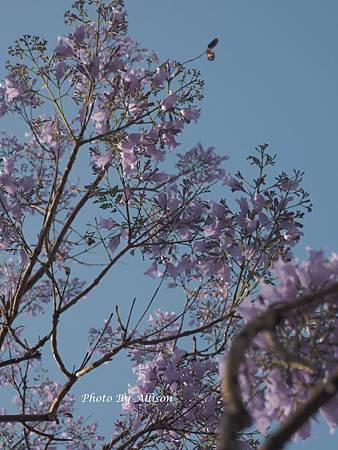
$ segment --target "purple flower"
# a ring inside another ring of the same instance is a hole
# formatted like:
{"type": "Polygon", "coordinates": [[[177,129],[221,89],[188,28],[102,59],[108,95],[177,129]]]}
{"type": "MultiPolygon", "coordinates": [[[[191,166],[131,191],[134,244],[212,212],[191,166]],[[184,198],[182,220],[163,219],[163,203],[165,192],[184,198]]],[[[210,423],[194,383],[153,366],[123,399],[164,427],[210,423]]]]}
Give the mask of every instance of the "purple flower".
{"type": "Polygon", "coordinates": [[[110,239],[108,246],[108,247],[113,253],[117,249],[120,244],[121,236],[121,234],[118,234],[110,239]]]}
{"type": "Polygon", "coordinates": [[[85,28],[82,24],[81,26],[77,27],[74,33],[74,38],[77,44],[84,42],[83,41],[85,36],[85,28]]]}
{"type": "Polygon", "coordinates": [[[222,228],[222,224],[221,222],[218,218],[214,218],[216,219],[209,225],[204,228],[204,233],[205,237],[219,237],[222,228]]]}
{"type": "Polygon", "coordinates": [[[153,146],[154,147],[148,147],[146,151],[146,154],[154,158],[154,160],[159,161],[163,161],[164,159],[164,155],[163,151],[160,150],[153,146]]]}
{"type": "Polygon", "coordinates": [[[2,117],[6,114],[8,110],[8,106],[4,103],[1,103],[0,106],[0,117],[2,117]]]}
{"type": "Polygon", "coordinates": [[[147,275],[153,278],[156,278],[158,274],[158,266],[156,261],[154,261],[145,273],[147,275]]]}
{"type": "Polygon", "coordinates": [[[205,150],[201,144],[198,144],[197,146],[182,154],[177,155],[179,161],[176,166],[182,174],[187,174],[191,180],[198,183],[207,182],[211,182],[224,179],[225,171],[219,166],[223,161],[228,159],[227,155],[219,156],[215,153],[214,147],[210,147],[205,150]]]}
{"type": "Polygon", "coordinates": [[[65,64],[62,60],[61,62],[57,63],[54,68],[55,76],[55,77],[58,81],[64,76],[65,68],[65,64]]]}
{"type": "Polygon", "coordinates": [[[239,205],[241,210],[241,214],[244,216],[246,215],[249,210],[249,207],[247,199],[245,197],[241,197],[238,201],[238,198],[237,201],[239,205]]]}
{"type": "Polygon", "coordinates": [[[120,22],[122,22],[127,12],[119,10],[115,8],[113,10],[114,12],[112,16],[112,21],[111,19],[110,24],[113,30],[120,22]]]}
{"type": "Polygon", "coordinates": [[[126,88],[131,94],[135,94],[138,88],[139,88],[139,84],[140,84],[138,79],[132,71],[130,71],[123,75],[123,78],[124,84],[126,88]]]}
{"type": "Polygon", "coordinates": [[[168,260],[166,263],[166,270],[167,274],[173,278],[176,278],[180,273],[179,268],[170,262],[168,260]]]}
{"type": "Polygon", "coordinates": [[[240,182],[236,179],[230,175],[229,174],[225,176],[224,184],[231,188],[231,189],[233,192],[238,191],[242,191],[244,190],[241,182],[240,182]]]}
{"type": "Polygon", "coordinates": [[[8,77],[5,80],[5,91],[7,98],[8,102],[10,102],[10,103],[17,98],[23,95],[24,91],[24,87],[23,83],[15,83],[15,81],[8,77]]]}
{"type": "Polygon", "coordinates": [[[54,52],[55,56],[62,57],[66,57],[73,56],[74,54],[73,43],[68,37],[60,36],[58,38],[58,45],[55,49],[54,52]]]}
{"type": "Polygon", "coordinates": [[[101,218],[100,222],[98,224],[99,227],[102,228],[110,230],[111,229],[114,227],[117,227],[118,225],[115,221],[111,219],[107,219],[101,218]]]}
{"type": "Polygon", "coordinates": [[[193,243],[193,247],[194,251],[199,251],[203,252],[209,249],[210,249],[210,242],[206,241],[207,240],[204,240],[200,241],[194,241],[193,243]]]}
{"type": "Polygon", "coordinates": [[[11,207],[10,209],[15,219],[20,220],[22,219],[23,215],[23,213],[22,208],[21,208],[19,203],[17,202],[15,202],[11,207]]]}
{"type": "Polygon", "coordinates": [[[4,161],[4,172],[10,175],[12,174],[14,167],[14,163],[15,159],[13,158],[4,158],[3,156],[2,160],[4,161]]]}
{"type": "Polygon", "coordinates": [[[156,183],[160,183],[168,179],[169,175],[163,172],[155,172],[149,175],[143,175],[140,177],[142,180],[143,181],[151,181],[156,183]]]}
{"type": "Polygon", "coordinates": [[[165,112],[172,109],[176,103],[177,101],[177,97],[175,93],[170,93],[162,103],[161,108],[165,112]]]}
{"type": "Polygon", "coordinates": [[[117,57],[116,57],[114,58],[113,58],[110,64],[108,69],[112,72],[117,72],[120,70],[124,69],[125,65],[122,59],[117,57]]]}
{"type": "Polygon", "coordinates": [[[304,440],[310,437],[311,435],[311,419],[308,419],[306,423],[299,428],[297,432],[293,435],[292,440],[298,442],[296,441],[304,440]]]}
{"type": "Polygon", "coordinates": [[[297,190],[298,186],[299,188],[299,183],[296,181],[292,180],[289,180],[279,183],[279,187],[284,191],[297,190]]]}
{"type": "Polygon", "coordinates": [[[109,117],[109,112],[108,110],[104,108],[99,108],[92,116],[92,120],[95,122],[101,122],[105,120],[109,117]]]}
{"type": "Polygon", "coordinates": [[[263,227],[269,228],[270,220],[266,214],[262,212],[259,212],[258,217],[260,222],[263,227]]]}
{"type": "Polygon", "coordinates": [[[154,198],[157,204],[162,208],[166,208],[168,203],[168,197],[166,193],[162,192],[162,193],[156,195],[154,198]]]}
{"type": "Polygon", "coordinates": [[[200,109],[194,108],[185,108],[181,110],[181,113],[184,118],[189,121],[194,120],[195,124],[200,116],[200,109]]]}
{"type": "Polygon", "coordinates": [[[27,254],[25,250],[21,249],[20,254],[20,262],[21,266],[25,266],[27,264],[28,260],[29,259],[27,254]]]}
{"type": "Polygon", "coordinates": [[[128,141],[129,140],[124,140],[119,144],[122,165],[123,169],[125,175],[132,175],[136,166],[138,159],[134,153],[134,145],[133,143],[128,141]]]}
{"type": "Polygon", "coordinates": [[[254,232],[257,228],[259,221],[258,223],[258,219],[254,219],[252,220],[248,218],[245,219],[246,225],[246,230],[248,234],[250,234],[254,232]]]}
{"type": "Polygon", "coordinates": [[[93,78],[96,78],[99,74],[100,59],[99,56],[95,56],[91,61],[89,67],[90,67],[89,71],[93,78]]]}
{"type": "Polygon", "coordinates": [[[102,154],[103,155],[96,156],[92,156],[91,161],[91,162],[96,168],[101,169],[105,169],[110,163],[112,159],[112,153],[111,149],[109,149],[102,154]]]}
{"type": "Polygon", "coordinates": [[[255,193],[253,200],[255,205],[256,205],[256,211],[258,211],[260,212],[264,206],[265,202],[265,201],[264,197],[260,194],[259,193],[255,193]]]}
{"type": "Polygon", "coordinates": [[[336,429],[338,426],[338,398],[336,397],[335,397],[320,408],[320,412],[323,417],[329,426],[330,428],[330,433],[334,433],[336,429]]]}
{"type": "Polygon", "coordinates": [[[15,195],[16,191],[16,186],[15,184],[8,173],[5,172],[1,173],[0,171],[0,185],[2,185],[10,195],[15,195]]]}
{"type": "Polygon", "coordinates": [[[211,202],[211,211],[210,209],[211,214],[215,216],[220,219],[224,218],[225,212],[225,207],[221,204],[215,202],[211,202]]]}
{"type": "Polygon", "coordinates": [[[153,86],[156,88],[163,84],[163,83],[166,79],[167,75],[166,71],[162,69],[157,69],[157,71],[153,79],[153,86]]]}

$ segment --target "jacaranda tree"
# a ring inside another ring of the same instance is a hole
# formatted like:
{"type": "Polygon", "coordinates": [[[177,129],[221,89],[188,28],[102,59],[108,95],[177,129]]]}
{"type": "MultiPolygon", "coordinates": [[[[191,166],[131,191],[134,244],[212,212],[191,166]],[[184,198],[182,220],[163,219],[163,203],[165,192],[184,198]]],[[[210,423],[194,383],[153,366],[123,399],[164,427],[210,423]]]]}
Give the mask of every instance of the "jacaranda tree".
{"type": "MultiPolygon", "coordinates": [[[[77,0],[64,15],[70,33],[60,37],[51,52],[45,39],[25,34],[10,48],[7,74],[0,88],[0,115],[25,126],[25,142],[2,130],[0,140],[0,248],[1,252],[0,275],[0,380],[2,392],[13,396],[17,411],[1,410],[0,442],[3,449],[224,449],[281,449],[291,438],[308,438],[313,418],[319,411],[333,431],[338,423],[338,323],[338,255],[309,250],[309,259],[303,263],[294,259],[291,251],[302,235],[302,216],[312,208],[308,195],[301,186],[302,172],[276,174],[275,158],[266,144],[259,145],[247,159],[255,174],[250,180],[239,171],[231,176],[223,167],[227,157],[200,143],[188,150],[179,148],[177,140],[185,127],[199,118],[204,86],[199,71],[190,67],[198,57],[182,63],[170,60],[161,62],[156,54],[145,50],[127,34],[127,22],[122,0],[77,0]],[[79,355],[75,348],[72,364],[66,363],[60,343],[60,328],[67,315],[85,302],[95,308],[95,288],[126,258],[140,259],[149,265],[145,275],[172,289],[181,297],[181,307],[175,311],[156,308],[157,290],[146,305],[134,300],[126,316],[117,303],[111,306],[111,314],[88,330],[88,352],[79,355]],[[113,417],[110,435],[100,436],[97,423],[88,423],[77,413],[72,388],[88,375],[121,354],[132,361],[135,383],[127,392],[139,401],[124,401],[120,417],[113,417]],[[280,423],[280,427],[271,434],[270,426],[280,423]],[[212,193],[217,184],[221,199],[212,193]],[[49,367],[53,359],[58,376],[49,367]],[[82,267],[86,267],[86,277],[81,278],[82,267]]],[[[200,57],[213,61],[218,40],[214,38],[200,57]]]]}

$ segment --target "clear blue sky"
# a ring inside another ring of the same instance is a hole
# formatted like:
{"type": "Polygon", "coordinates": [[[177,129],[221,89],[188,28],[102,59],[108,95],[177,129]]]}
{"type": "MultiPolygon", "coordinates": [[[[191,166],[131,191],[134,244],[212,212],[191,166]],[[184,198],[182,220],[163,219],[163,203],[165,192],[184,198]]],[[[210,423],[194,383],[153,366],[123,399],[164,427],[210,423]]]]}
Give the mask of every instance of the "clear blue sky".
{"type": "MultiPolygon", "coordinates": [[[[337,251],[338,133],[338,2],[334,0],[274,0],[209,0],[127,0],[130,34],[147,47],[158,51],[162,58],[174,58],[183,60],[198,54],[213,37],[220,37],[215,62],[199,61],[198,65],[206,81],[205,97],[202,117],[198,125],[189,127],[183,145],[192,145],[199,141],[207,145],[213,145],[221,152],[227,153],[231,158],[228,165],[231,169],[242,168],[246,155],[256,145],[267,141],[278,156],[280,169],[300,169],[305,171],[305,187],[311,194],[315,210],[305,220],[305,236],[296,254],[303,258],[305,245],[337,251]]],[[[62,12],[71,2],[65,0],[2,0],[0,21],[1,33],[0,49],[2,62],[6,59],[6,49],[19,34],[30,33],[45,35],[52,43],[63,30],[62,12]]],[[[322,446],[327,450],[337,449],[338,435],[329,436],[326,425],[314,428],[315,439],[304,444],[290,445],[289,449],[314,450],[322,446]]],[[[117,366],[113,372],[106,368],[100,374],[102,386],[124,387],[123,372],[117,366]]],[[[103,408],[92,415],[106,426],[110,423],[108,410],[103,408]]],[[[97,390],[97,377],[85,382],[86,388],[78,391],[97,390]]],[[[122,294],[131,299],[134,294],[131,288],[122,294]]],[[[107,295],[108,284],[97,295],[107,295]]],[[[145,287],[144,295],[152,290],[145,287]]],[[[86,323],[85,310],[82,322],[86,323]]],[[[85,415],[94,412],[87,409],[85,415]]]]}

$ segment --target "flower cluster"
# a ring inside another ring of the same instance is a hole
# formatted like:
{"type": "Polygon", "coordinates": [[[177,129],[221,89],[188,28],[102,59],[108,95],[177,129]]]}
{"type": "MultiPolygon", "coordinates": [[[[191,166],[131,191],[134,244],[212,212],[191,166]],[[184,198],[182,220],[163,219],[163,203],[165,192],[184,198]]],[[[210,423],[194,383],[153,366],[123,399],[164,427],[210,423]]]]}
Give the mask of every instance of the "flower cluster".
{"type": "MultiPolygon", "coordinates": [[[[140,398],[148,393],[172,398],[171,401],[160,403],[138,401],[134,402],[124,402],[122,418],[115,422],[115,435],[117,439],[120,435],[121,442],[135,442],[134,437],[144,426],[144,420],[149,425],[153,426],[156,431],[151,443],[153,449],[160,443],[167,443],[179,447],[185,439],[185,428],[191,429],[191,433],[202,434],[210,434],[215,442],[219,412],[221,408],[221,401],[219,397],[219,391],[213,384],[217,368],[216,362],[208,359],[197,359],[190,356],[187,351],[180,349],[171,343],[164,343],[154,346],[149,353],[146,347],[140,346],[131,352],[130,356],[134,363],[133,371],[137,378],[137,384],[129,385],[128,392],[134,398],[140,398]],[[130,426],[128,433],[122,433],[130,426]]],[[[144,335],[152,333],[154,329],[163,330],[158,332],[159,336],[176,335],[178,326],[176,314],[157,310],[155,316],[149,316],[149,328],[145,331],[144,335]]]]}
{"type": "MultiPolygon", "coordinates": [[[[60,409],[58,420],[49,423],[47,429],[46,424],[36,424],[32,425],[38,432],[33,439],[30,439],[30,445],[37,449],[43,449],[49,436],[57,435],[59,440],[56,442],[62,445],[65,450],[71,450],[76,446],[85,450],[100,449],[100,443],[105,439],[97,433],[98,423],[88,423],[83,416],[73,417],[75,399],[71,396],[67,396],[64,400],[60,409]]],[[[43,410],[48,410],[51,402],[60,388],[60,384],[49,379],[46,373],[39,371],[36,375],[28,389],[26,400],[27,404],[26,409],[27,414],[43,410]]],[[[20,434],[18,424],[6,424],[4,429],[0,436],[0,443],[6,448],[12,447],[20,434]]],[[[18,395],[13,401],[20,406],[21,400],[18,395]]],[[[6,410],[2,410],[2,414],[6,414],[6,410]]]]}
{"type": "MultiPolygon", "coordinates": [[[[263,332],[259,333],[253,342],[250,352],[252,357],[243,364],[241,371],[241,380],[242,392],[250,412],[258,429],[264,433],[274,420],[282,421],[293,413],[297,407],[308,399],[311,392],[311,388],[324,381],[337,367],[338,360],[337,321],[337,294],[331,294],[319,299],[311,308],[303,308],[297,314],[290,312],[278,326],[275,333],[263,332]]],[[[278,284],[274,286],[263,284],[258,297],[253,302],[248,299],[241,305],[240,312],[246,321],[253,320],[269,308],[279,305],[287,304],[301,295],[310,295],[338,281],[338,255],[334,253],[327,258],[321,250],[317,252],[309,249],[309,259],[304,263],[279,261],[272,268],[278,284]]],[[[333,432],[338,425],[338,399],[335,397],[319,410],[333,432]]],[[[294,439],[307,438],[311,433],[311,419],[294,435],[294,439]]]]}

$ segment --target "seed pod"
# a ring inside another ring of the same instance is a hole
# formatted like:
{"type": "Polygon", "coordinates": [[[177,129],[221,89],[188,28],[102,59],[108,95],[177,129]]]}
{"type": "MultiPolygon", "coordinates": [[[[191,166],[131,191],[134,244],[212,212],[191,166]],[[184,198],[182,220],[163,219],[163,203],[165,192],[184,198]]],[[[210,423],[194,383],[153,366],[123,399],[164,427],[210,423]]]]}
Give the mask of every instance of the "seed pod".
{"type": "Polygon", "coordinates": [[[214,39],[208,44],[207,48],[211,50],[211,49],[215,48],[219,41],[219,40],[220,39],[216,38],[214,39]]]}

